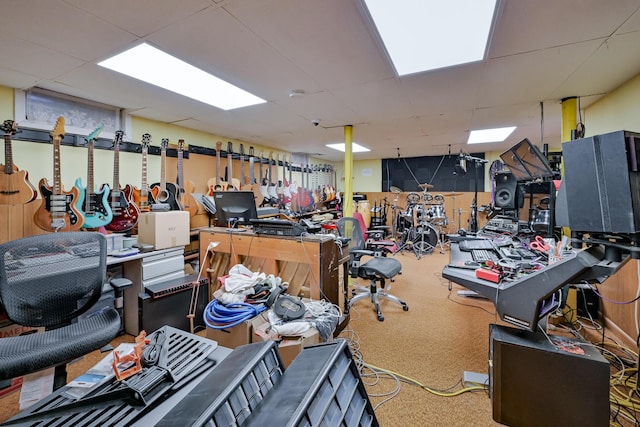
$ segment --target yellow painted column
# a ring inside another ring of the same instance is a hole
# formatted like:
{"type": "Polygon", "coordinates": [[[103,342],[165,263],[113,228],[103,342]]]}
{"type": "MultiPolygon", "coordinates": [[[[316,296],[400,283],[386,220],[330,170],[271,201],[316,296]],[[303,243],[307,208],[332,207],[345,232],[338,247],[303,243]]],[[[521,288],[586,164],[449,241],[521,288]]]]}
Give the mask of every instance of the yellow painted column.
{"type": "Polygon", "coordinates": [[[566,142],[572,140],[571,135],[572,131],[576,129],[577,125],[577,97],[569,97],[563,99],[561,104],[562,108],[562,142],[566,142]]]}
{"type": "MultiPolygon", "coordinates": [[[[577,97],[570,97],[562,99],[562,110],[562,142],[567,142],[572,140],[572,131],[576,129],[577,125],[577,97]]],[[[574,286],[570,286],[567,291],[565,305],[563,312],[564,318],[570,323],[575,323],[577,320],[577,290],[574,286]]],[[[563,227],[563,235],[571,236],[568,228],[563,227]]]]}
{"type": "Polygon", "coordinates": [[[352,139],[353,125],[345,125],[344,130],[344,141],[345,145],[344,164],[344,168],[345,182],[343,202],[343,216],[351,216],[353,213],[353,159],[352,144],[352,139]]]}

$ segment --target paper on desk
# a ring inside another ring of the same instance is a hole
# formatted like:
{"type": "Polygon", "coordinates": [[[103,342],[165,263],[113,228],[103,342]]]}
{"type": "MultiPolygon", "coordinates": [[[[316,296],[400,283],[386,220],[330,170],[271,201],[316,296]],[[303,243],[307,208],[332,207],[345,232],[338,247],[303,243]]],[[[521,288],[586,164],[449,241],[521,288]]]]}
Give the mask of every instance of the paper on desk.
{"type": "Polygon", "coordinates": [[[49,368],[47,369],[30,374],[24,376],[19,402],[20,410],[24,410],[41,399],[52,393],[53,389],[54,375],[55,368],[49,368]]]}

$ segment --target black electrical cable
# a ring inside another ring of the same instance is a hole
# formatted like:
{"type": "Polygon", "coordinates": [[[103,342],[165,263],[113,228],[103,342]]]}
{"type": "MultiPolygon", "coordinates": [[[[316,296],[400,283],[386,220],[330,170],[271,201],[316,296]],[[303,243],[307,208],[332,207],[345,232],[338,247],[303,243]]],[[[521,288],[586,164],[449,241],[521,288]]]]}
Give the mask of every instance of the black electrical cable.
{"type": "Polygon", "coordinates": [[[166,340],[166,334],[164,329],[159,329],[152,335],[150,339],[150,343],[145,347],[141,355],[141,360],[142,364],[146,367],[157,365],[159,361],[161,351],[164,344],[166,340]]]}

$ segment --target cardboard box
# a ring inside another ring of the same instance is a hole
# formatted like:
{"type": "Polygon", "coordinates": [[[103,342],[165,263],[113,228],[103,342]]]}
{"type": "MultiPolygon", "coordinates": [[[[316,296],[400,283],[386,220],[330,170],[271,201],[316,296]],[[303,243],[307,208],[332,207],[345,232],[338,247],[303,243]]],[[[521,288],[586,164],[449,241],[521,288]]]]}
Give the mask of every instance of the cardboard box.
{"type": "Polygon", "coordinates": [[[206,330],[206,337],[217,342],[219,346],[233,349],[239,346],[251,343],[252,325],[252,319],[249,319],[236,326],[226,329],[214,329],[207,327],[206,330]]]}
{"type": "MultiPolygon", "coordinates": [[[[302,350],[305,347],[320,343],[321,341],[318,331],[312,327],[300,336],[283,337],[278,346],[278,350],[285,367],[288,367],[302,350]]],[[[268,339],[262,333],[269,321],[265,311],[252,319],[252,343],[264,341],[268,339]]]]}
{"type": "Polygon", "coordinates": [[[190,235],[189,212],[185,211],[170,211],[166,212],[149,212],[141,213],[138,220],[138,242],[141,243],[153,245],[156,250],[180,246],[184,246],[190,243],[190,235]]]}

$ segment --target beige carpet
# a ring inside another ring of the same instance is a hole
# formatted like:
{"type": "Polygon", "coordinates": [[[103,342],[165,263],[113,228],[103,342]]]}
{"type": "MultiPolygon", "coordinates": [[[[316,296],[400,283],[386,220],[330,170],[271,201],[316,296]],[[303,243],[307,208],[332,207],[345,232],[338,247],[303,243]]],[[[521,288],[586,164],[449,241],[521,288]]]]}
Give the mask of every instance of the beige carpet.
{"type": "MultiPolygon", "coordinates": [[[[400,306],[384,300],[381,307],[386,320],[379,322],[372,304],[367,300],[360,300],[352,311],[350,326],[354,333],[348,331],[342,332],[343,337],[358,336],[360,350],[364,362],[408,377],[432,389],[444,390],[453,386],[462,379],[464,371],[487,373],[489,323],[499,323],[492,303],[487,300],[457,296],[457,290],[464,288],[455,285],[449,292],[449,282],[441,277],[442,268],[449,260],[449,254],[437,251],[418,260],[412,252],[406,252],[396,257],[403,265],[403,272],[392,285],[391,292],[409,304],[409,312],[404,312],[400,306]]],[[[454,397],[444,397],[433,394],[413,385],[402,383],[399,394],[379,406],[375,411],[381,426],[499,426],[492,418],[491,401],[485,391],[464,393],[454,397]]],[[[374,406],[384,400],[385,396],[375,397],[374,394],[384,394],[394,390],[397,386],[393,380],[387,379],[367,388],[374,406]]],[[[368,385],[376,379],[368,377],[363,379],[368,385]]]]}

